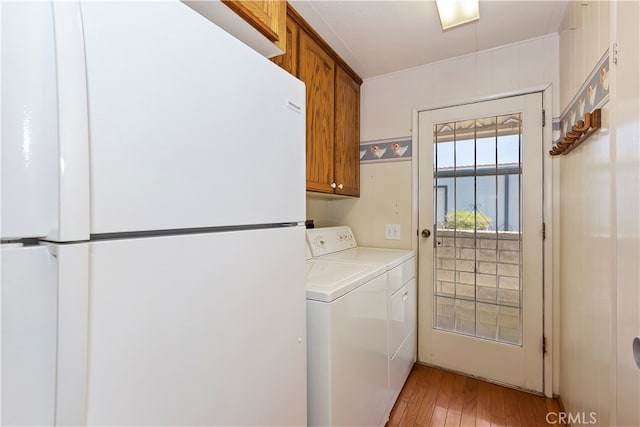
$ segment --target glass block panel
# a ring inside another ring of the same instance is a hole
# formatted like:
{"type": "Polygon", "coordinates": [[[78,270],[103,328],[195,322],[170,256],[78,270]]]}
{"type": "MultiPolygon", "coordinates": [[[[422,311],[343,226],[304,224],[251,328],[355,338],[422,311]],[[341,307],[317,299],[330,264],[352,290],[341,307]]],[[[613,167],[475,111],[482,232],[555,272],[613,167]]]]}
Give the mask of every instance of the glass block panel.
{"type": "Polygon", "coordinates": [[[455,304],[455,330],[460,333],[471,335],[475,335],[475,303],[471,301],[456,299],[455,304]]]}
{"type": "Polygon", "coordinates": [[[435,297],[436,311],[436,320],[435,324],[438,329],[449,330],[454,330],[454,324],[455,300],[454,298],[442,297],[435,297]]]}
{"type": "Polygon", "coordinates": [[[493,340],[496,340],[497,318],[497,306],[493,304],[476,303],[476,336],[493,340]]]}
{"type": "Polygon", "coordinates": [[[500,306],[498,314],[498,340],[500,341],[518,345],[521,344],[521,323],[520,314],[521,310],[518,308],[500,306]]]}

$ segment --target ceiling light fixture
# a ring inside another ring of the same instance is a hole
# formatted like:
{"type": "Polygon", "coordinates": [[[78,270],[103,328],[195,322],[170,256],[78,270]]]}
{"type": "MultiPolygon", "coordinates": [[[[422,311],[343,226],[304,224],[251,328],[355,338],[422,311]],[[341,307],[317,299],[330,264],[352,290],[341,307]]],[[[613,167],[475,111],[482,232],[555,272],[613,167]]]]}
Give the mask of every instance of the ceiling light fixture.
{"type": "Polygon", "coordinates": [[[442,28],[444,30],[450,29],[479,19],[479,0],[436,0],[436,3],[440,19],[442,28]]]}

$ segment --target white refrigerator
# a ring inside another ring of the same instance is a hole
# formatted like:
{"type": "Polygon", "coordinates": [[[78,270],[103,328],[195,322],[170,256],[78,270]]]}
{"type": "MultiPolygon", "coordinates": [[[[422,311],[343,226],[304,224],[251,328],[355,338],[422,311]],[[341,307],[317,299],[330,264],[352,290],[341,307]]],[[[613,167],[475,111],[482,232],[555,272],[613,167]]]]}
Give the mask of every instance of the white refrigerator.
{"type": "Polygon", "coordinates": [[[305,176],[305,85],[180,2],[64,2],[1,2],[2,72],[1,230],[2,242],[2,425],[209,425],[306,425],[306,360],[304,262],[305,176]]]}

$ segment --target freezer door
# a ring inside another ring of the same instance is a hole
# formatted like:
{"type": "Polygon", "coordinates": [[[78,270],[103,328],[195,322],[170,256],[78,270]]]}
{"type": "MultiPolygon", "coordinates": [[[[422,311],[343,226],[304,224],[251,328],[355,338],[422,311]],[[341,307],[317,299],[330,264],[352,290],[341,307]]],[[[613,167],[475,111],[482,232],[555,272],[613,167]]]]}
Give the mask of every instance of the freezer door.
{"type": "Polygon", "coordinates": [[[57,198],[57,102],[53,14],[51,6],[40,2],[1,2],[1,85],[2,89],[1,126],[1,215],[1,238],[6,239],[47,236],[56,226],[57,198]]]}
{"type": "Polygon", "coordinates": [[[304,267],[304,230],[299,227],[105,241],[91,243],[90,340],[88,406],[87,424],[92,425],[176,425],[202,426],[227,425],[306,425],[306,343],[304,267]]]}
{"type": "Polygon", "coordinates": [[[79,4],[70,2],[1,2],[2,62],[2,145],[1,154],[2,239],[14,239],[37,237],[55,241],[78,241],[89,239],[89,152],[84,48],[79,4]]]}
{"type": "Polygon", "coordinates": [[[302,83],[182,3],[166,2],[82,2],[87,71],[90,134],[91,234],[304,221],[305,215],[305,89],[302,83]]]}

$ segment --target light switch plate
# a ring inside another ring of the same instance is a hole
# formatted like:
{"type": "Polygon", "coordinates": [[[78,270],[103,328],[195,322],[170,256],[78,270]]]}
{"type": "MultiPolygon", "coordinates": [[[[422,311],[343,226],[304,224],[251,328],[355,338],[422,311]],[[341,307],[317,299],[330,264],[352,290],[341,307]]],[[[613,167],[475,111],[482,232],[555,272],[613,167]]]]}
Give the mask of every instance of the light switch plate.
{"type": "Polygon", "coordinates": [[[388,240],[401,240],[400,224],[385,224],[385,239],[388,240]]]}

